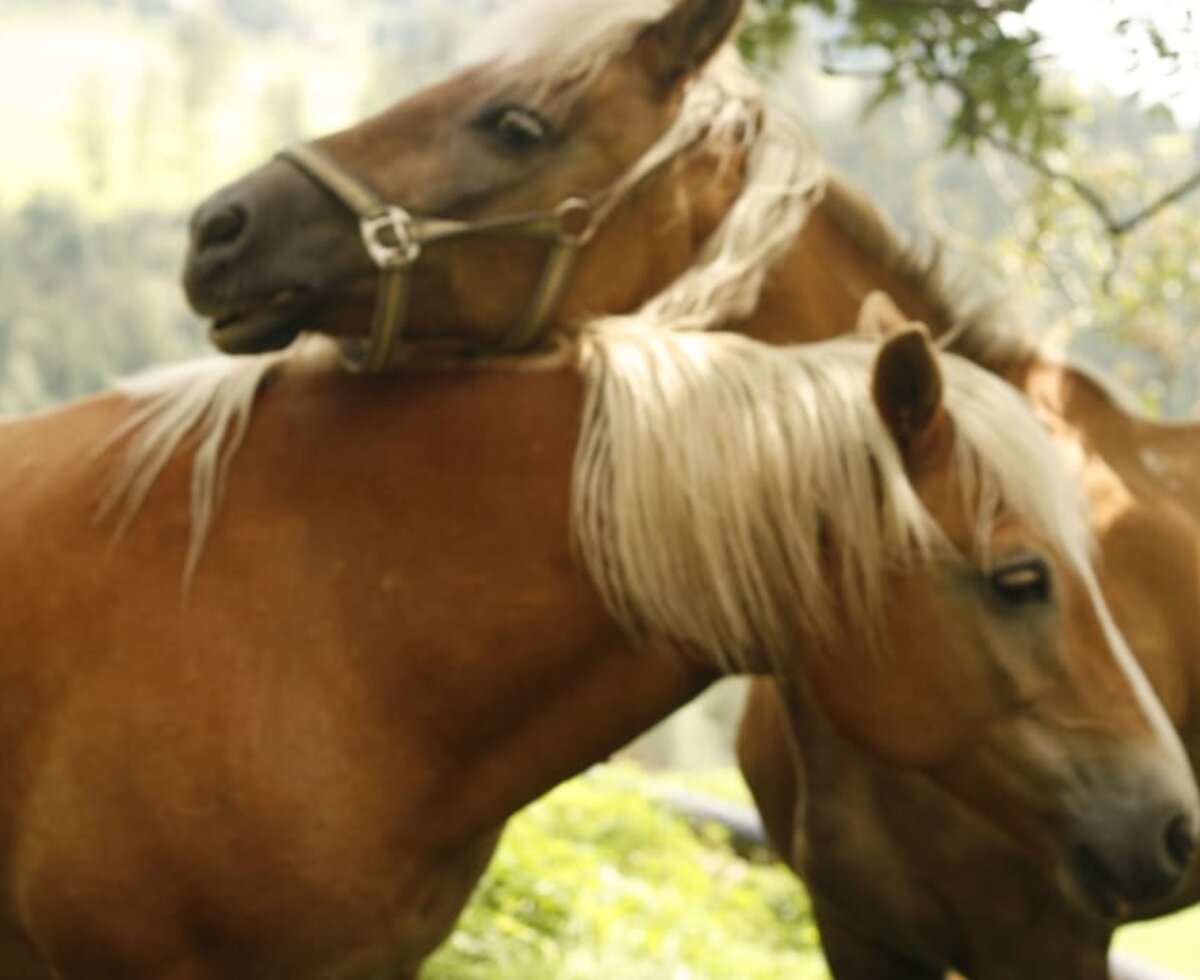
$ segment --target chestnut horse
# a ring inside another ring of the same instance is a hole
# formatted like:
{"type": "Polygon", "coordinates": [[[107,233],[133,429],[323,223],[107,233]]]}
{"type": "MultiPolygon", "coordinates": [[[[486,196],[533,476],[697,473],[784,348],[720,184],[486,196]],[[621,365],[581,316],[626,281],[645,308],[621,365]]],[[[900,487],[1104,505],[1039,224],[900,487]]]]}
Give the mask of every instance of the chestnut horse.
{"type": "MultiPolygon", "coordinates": [[[[948,300],[931,270],[899,244],[873,209],[823,167],[801,131],[769,106],[729,51],[714,55],[739,13],[740,0],[537,3],[513,16],[514,29],[493,31],[497,55],[312,148],[296,148],[209,199],[196,212],[185,282],[194,307],[213,320],[213,340],[227,351],[244,352],[283,346],[303,328],[341,337],[350,367],[377,370],[426,350],[536,347],[555,334],[575,334],[602,312],[644,327],[729,327],[772,343],[818,339],[843,332],[871,290],[884,289],[911,315],[1021,388],[1041,407],[1088,486],[1103,555],[1103,585],[1142,665],[1195,761],[1200,760],[1200,718],[1188,706],[1200,683],[1195,657],[1196,517],[1188,496],[1197,478],[1187,461],[1190,432],[1155,426],[1126,415],[1092,379],[990,329],[963,331],[960,304],[948,300]]],[[[931,973],[953,963],[980,972],[1102,976],[1104,953],[1115,922],[1159,907],[1140,902],[1144,889],[1103,868],[1082,897],[1010,841],[1004,829],[947,811],[938,815],[961,843],[944,861],[904,859],[905,901],[885,892],[867,869],[883,867],[888,834],[878,825],[867,863],[813,835],[805,853],[823,855],[831,878],[871,878],[876,896],[814,896],[832,958],[865,962],[867,975],[900,975],[917,960],[931,973]],[[851,927],[833,927],[839,903],[851,927]],[[1036,928],[1024,913],[1039,909],[1036,928]]],[[[758,782],[796,783],[787,760],[777,754],[758,782]]],[[[1182,858],[1193,849],[1193,833],[1179,826],[1161,845],[1182,858]]],[[[827,800],[807,796],[794,815],[801,835],[827,800]]],[[[921,842],[928,815],[914,804],[908,835],[921,842]]],[[[846,806],[830,792],[827,823],[835,831],[846,806]]],[[[1200,898],[1200,877],[1194,874],[1173,904],[1200,898]]],[[[790,815],[791,789],[780,793],[790,815]]]]}
{"type": "Polygon", "coordinates": [[[1040,426],[1011,387],[960,359],[936,357],[920,331],[901,332],[880,351],[856,341],[779,350],[738,337],[610,331],[582,342],[577,369],[411,373],[398,381],[362,381],[294,355],[169,369],[120,391],[0,427],[3,721],[1,841],[5,891],[0,977],[247,978],[408,977],[448,930],[510,813],[667,714],[725,671],[770,673],[881,765],[917,767],[982,820],[1000,820],[1067,876],[1117,862],[1158,889],[1179,873],[1157,857],[1162,826],[1197,822],[1197,793],[1180,746],[1112,623],[1089,567],[1086,516],[1078,490],[1040,426]],[[119,541],[94,520],[102,487],[128,518],[119,541]],[[189,542],[204,552],[183,595],[179,589],[189,542]]]}
{"type": "MultiPolygon", "coordinates": [[[[913,775],[883,768],[857,754],[848,741],[788,710],[771,691],[753,686],[738,743],[743,767],[776,848],[805,876],[824,909],[822,935],[837,976],[940,977],[949,965],[973,977],[1107,978],[1105,955],[1115,923],[1181,909],[1200,901],[1200,876],[1193,870],[1185,885],[1165,900],[1124,892],[1109,875],[1095,879],[1085,905],[1063,900],[1054,878],[1021,857],[1013,843],[913,775]],[[791,730],[795,752],[777,740],[791,730]],[[851,834],[858,843],[851,852],[845,845],[851,834]]],[[[1195,610],[1200,597],[1200,425],[1151,421],[1134,413],[1108,385],[1032,346],[992,319],[971,322],[958,339],[983,363],[1028,393],[1085,481],[1103,557],[1103,584],[1115,615],[1180,732],[1195,769],[1200,755],[1200,720],[1192,706],[1200,686],[1195,610]]],[[[1195,845],[1181,839],[1169,843],[1185,854],[1195,845]]]]}
{"type": "MultiPolygon", "coordinates": [[[[790,709],[776,694],[757,682],[752,685],[737,745],[742,766],[774,846],[810,885],[830,966],[837,977],[941,978],[949,966],[973,978],[1033,977],[1096,980],[1110,976],[1105,956],[1116,923],[1165,913],[1200,901],[1197,870],[1170,896],[1140,894],[1135,881],[1122,885],[1118,867],[1088,876],[1082,902],[1065,900],[1056,877],[1021,853],[1021,846],[943,793],[922,775],[877,764],[822,720],[818,704],[790,709]]],[[[989,367],[1029,393],[1086,484],[1103,559],[1103,582],[1115,616],[1181,732],[1195,768],[1200,744],[1200,722],[1191,706],[1200,684],[1195,608],[1200,595],[1197,543],[1200,539],[1200,426],[1152,422],[1129,411],[1110,388],[1086,372],[1057,361],[988,317],[966,323],[957,339],[989,367]]],[[[1164,845],[1184,857],[1194,848],[1190,840],[1165,838],[1164,845]]],[[[873,304],[875,318],[895,320],[890,304],[873,304]]]]}

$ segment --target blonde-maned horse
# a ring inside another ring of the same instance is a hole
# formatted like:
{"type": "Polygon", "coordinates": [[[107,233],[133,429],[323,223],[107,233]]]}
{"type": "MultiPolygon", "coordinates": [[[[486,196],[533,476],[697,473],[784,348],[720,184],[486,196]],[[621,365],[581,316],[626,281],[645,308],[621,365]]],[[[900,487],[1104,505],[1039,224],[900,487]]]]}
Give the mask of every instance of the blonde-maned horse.
{"type": "Polygon", "coordinates": [[[882,767],[917,768],[970,812],[1019,836],[1025,853],[1086,888],[1089,863],[1127,868],[1148,888],[1164,891],[1182,870],[1160,860],[1162,826],[1198,821],[1197,792],[1179,743],[1113,624],[1092,575],[1082,494],[1018,393],[962,359],[935,356],[923,332],[904,331],[881,347],[851,340],[780,350],[733,335],[611,331],[583,340],[570,366],[522,371],[434,371],[374,382],[299,356],[170,368],[111,393],[0,427],[0,670],[6,695],[0,755],[0,863],[4,884],[0,977],[207,980],[409,977],[450,928],[508,815],[546,789],[608,753],[729,671],[772,674],[882,767]]]}
{"type": "MultiPolygon", "coordinates": [[[[976,318],[968,325],[932,267],[901,245],[875,210],[822,165],[802,130],[773,108],[722,41],[740,12],[741,0],[567,0],[519,7],[474,66],[343,133],[297,148],[214,196],[197,210],[185,282],[194,306],[213,320],[213,340],[227,351],[244,352],[283,346],[303,329],[339,336],[350,368],[375,371],[433,349],[480,351],[536,347],[555,335],[623,323],[642,328],[732,328],[771,343],[821,339],[845,331],[872,290],[885,290],[913,317],[1022,389],[1039,406],[1085,481],[1102,553],[1102,585],[1137,656],[1195,763],[1200,759],[1200,714],[1189,708],[1200,688],[1194,612],[1198,595],[1195,435],[1130,417],[1094,380],[976,318]]],[[[863,962],[865,975],[900,975],[916,961],[931,975],[949,963],[996,975],[1104,976],[1103,955],[1116,920],[1155,911],[1103,868],[1083,900],[992,829],[955,816],[949,804],[937,815],[957,843],[944,860],[901,858],[892,873],[870,876],[886,864],[888,832],[877,821],[866,861],[813,834],[807,848],[846,878],[869,878],[873,894],[815,897],[833,960],[863,962]]],[[[846,812],[842,796],[807,798],[795,811],[797,833],[821,811],[846,812]]],[[[924,840],[928,814],[915,804],[893,843],[924,840]]],[[[1181,857],[1193,849],[1194,836],[1178,829],[1162,844],[1181,857]]],[[[1193,874],[1172,905],[1200,899],[1200,874],[1193,874]]],[[[797,782],[786,759],[776,755],[773,771],[784,787],[797,782]]],[[[859,811],[860,825],[883,810],[859,811]]]]}
{"type": "MultiPolygon", "coordinates": [[[[1116,924],[1177,910],[1200,902],[1200,875],[1194,865],[1183,885],[1164,897],[1121,886],[1119,868],[1092,869],[1083,903],[1065,897],[1056,876],[1021,853],[1022,847],[919,774],[877,764],[829,725],[816,704],[789,707],[773,690],[754,682],[739,733],[739,757],[774,846],[810,886],[830,967],[839,979],[886,977],[939,980],[951,966],[974,980],[1104,980],[1110,976],[1107,952],[1116,924]]],[[[1183,739],[1195,772],[1200,757],[1200,715],[1195,708],[1200,690],[1200,482],[1200,425],[1156,422],[1132,411],[1110,385],[1023,340],[994,316],[961,320],[954,343],[1028,394],[1087,488],[1092,522],[1100,542],[1102,586],[1117,621],[1183,739]]],[[[901,315],[878,294],[867,301],[868,329],[893,329],[901,315]]],[[[1183,858],[1195,851],[1194,836],[1164,837],[1165,850],[1183,858]]]]}

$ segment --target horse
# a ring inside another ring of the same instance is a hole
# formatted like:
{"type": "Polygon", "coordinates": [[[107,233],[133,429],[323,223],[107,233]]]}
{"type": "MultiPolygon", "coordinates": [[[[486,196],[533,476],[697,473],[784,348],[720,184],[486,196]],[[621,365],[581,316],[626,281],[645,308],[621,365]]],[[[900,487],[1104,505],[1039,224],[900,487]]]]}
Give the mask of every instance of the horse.
{"type": "Polygon", "coordinates": [[[880,347],[851,340],[787,349],[725,335],[607,331],[525,370],[409,369],[399,381],[353,378],[326,360],[289,354],[163,369],[122,389],[0,427],[5,713],[2,755],[3,977],[82,978],[410,977],[451,926],[509,814],[551,786],[611,751],[728,672],[770,675],[820,704],[843,733],[888,764],[921,767],[974,812],[1018,821],[1027,847],[1086,889],[1091,865],[1128,867],[1143,887],[1163,890],[1184,871],[1160,857],[1162,825],[1196,825],[1200,804],[1181,746],[1113,625],[1089,564],[1089,533],[1080,490],[1031,412],[1009,386],[906,329],[880,347]]]}
{"type": "MultiPolygon", "coordinates": [[[[1115,925],[1182,909],[1200,901],[1200,877],[1193,871],[1171,896],[1117,902],[1103,884],[1096,902],[1068,902],[1052,875],[1020,855],[1019,847],[918,776],[861,757],[850,742],[821,723],[815,704],[798,711],[756,682],[750,691],[738,735],[739,760],[774,847],[805,879],[813,895],[824,948],[835,977],[941,978],[949,967],[978,980],[1024,977],[1103,980],[1111,975],[1106,956],[1115,925]]],[[[993,371],[1027,393],[1086,485],[1102,554],[1104,590],[1114,614],[1184,740],[1195,771],[1200,754],[1200,729],[1192,707],[1200,682],[1194,615],[1200,587],[1196,545],[1200,538],[1200,425],[1156,422],[1139,415],[1107,382],[1024,341],[1001,323],[985,317],[969,324],[959,338],[993,371]]],[[[890,320],[899,315],[886,304],[876,314],[890,320]]],[[[1181,854],[1193,845],[1180,840],[1181,854]]]]}
{"type": "MultiPolygon", "coordinates": [[[[1188,429],[1172,430],[1129,417],[1094,379],[988,327],[1001,317],[966,316],[962,302],[942,287],[937,266],[902,245],[871,205],[822,163],[802,129],[766,103],[761,89],[722,44],[741,11],[737,0],[533,4],[517,10],[473,66],[354,127],[283,155],[204,201],[194,214],[184,285],[195,310],[212,320],[212,340],[238,354],[282,347],[303,329],[338,337],[348,368],[372,372],[442,351],[461,356],[526,351],[601,324],[733,329],[771,344],[818,340],[844,332],[871,291],[882,289],[953,348],[997,371],[1036,402],[1088,486],[1103,557],[1102,584],[1153,688],[1186,742],[1194,769],[1200,758],[1200,731],[1188,706],[1200,682],[1192,655],[1196,525],[1188,494],[1195,485],[1188,429]],[[1170,492],[1157,485],[1164,475],[1178,486],[1170,492]]],[[[943,861],[912,861],[907,888],[926,897],[905,903],[856,897],[853,929],[826,928],[825,946],[834,960],[863,959],[879,974],[900,976],[917,959],[930,971],[954,964],[1013,973],[1102,976],[1104,951],[1115,923],[1163,907],[1122,898],[1112,910],[1068,894],[1045,868],[1020,856],[1005,835],[942,811],[937,816],[973,842],[943,861]],[[1039,908],[1046,926],[1033,929],[1020,910],[1039,908]],[[1015,912],[1001,923],[995,895],[1015,912]],[[953,903],[937,896],[955,882],[953,903]]],[[[809,796],[794,815],[799,826],[825,802],[809,796]]],[[[771,770],[784,787],[797,779],[780,755],[771,770]]],[[[1195,873],[1171,904],[1200,899],[1195,873]]],[[[848,853],[836,852],[848,876],[869,877],[848,853]]],[[[1190,853],[1195,840],[1180,832],[1172,848],[1190,853]]],[[[878,867],[889,853],[882,843],[871,855],[878,867]]],[[[827,900],[814,891],[819,917],[827,900]]]]}

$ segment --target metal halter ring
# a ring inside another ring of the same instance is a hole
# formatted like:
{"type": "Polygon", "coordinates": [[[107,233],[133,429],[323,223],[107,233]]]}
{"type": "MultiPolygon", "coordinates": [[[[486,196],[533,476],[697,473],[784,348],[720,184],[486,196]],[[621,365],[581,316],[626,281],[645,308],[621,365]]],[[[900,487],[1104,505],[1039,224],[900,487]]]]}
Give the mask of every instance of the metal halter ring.
{"type": "Polygon", "coordinates": [[[562,245],[570,247],[583,247],[594,237],[599,225],[599,214],[590,201],[582,197],[574,196],[564,200],[554,209],[554,215],[557,222],[557,240],[562,245]]]}
{"type": "Polygon", "coordinates": [[[360,230],[365,247],[371,258],[380,269],[402,268],[414,264],[421,252],[421,244],[412,233],[413,217],[405,210],[397,206],[389,206],[381,212],[361,219],[360,230]],[[396,241],[390,242],[384,238],[388,232],[396,241]]]}

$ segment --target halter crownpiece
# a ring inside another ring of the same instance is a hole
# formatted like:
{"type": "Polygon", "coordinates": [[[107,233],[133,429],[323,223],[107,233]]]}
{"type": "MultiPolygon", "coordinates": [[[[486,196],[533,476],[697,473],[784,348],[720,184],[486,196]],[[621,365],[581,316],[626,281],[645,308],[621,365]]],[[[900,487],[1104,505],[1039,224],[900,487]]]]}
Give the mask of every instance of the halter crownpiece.
{"type": "Polygon", "coordinates": [[[551,210],[470,221],[415,216],[400,206],[390,204],[318,146],[303,142],[284,149],[277,155],[331,193],[358,217],[364,249],[381,274],[370,335],[365,339],[348,337],[341,342],[341,358],[346,368],[355,373],[381,373],[388,368],[407,319],[412,271],[428,243],[482,234],[508,234],[550,240],[551,248],[536,290],[525,313],[501,343],[503,349],[513,351],[527,347],[552,316],[559,303],[580,249],[589,243],[617,205],[652,175],[670,162],[691,143],[635,169],[607,189],[591,196],[569,196],[551,210]]]}

